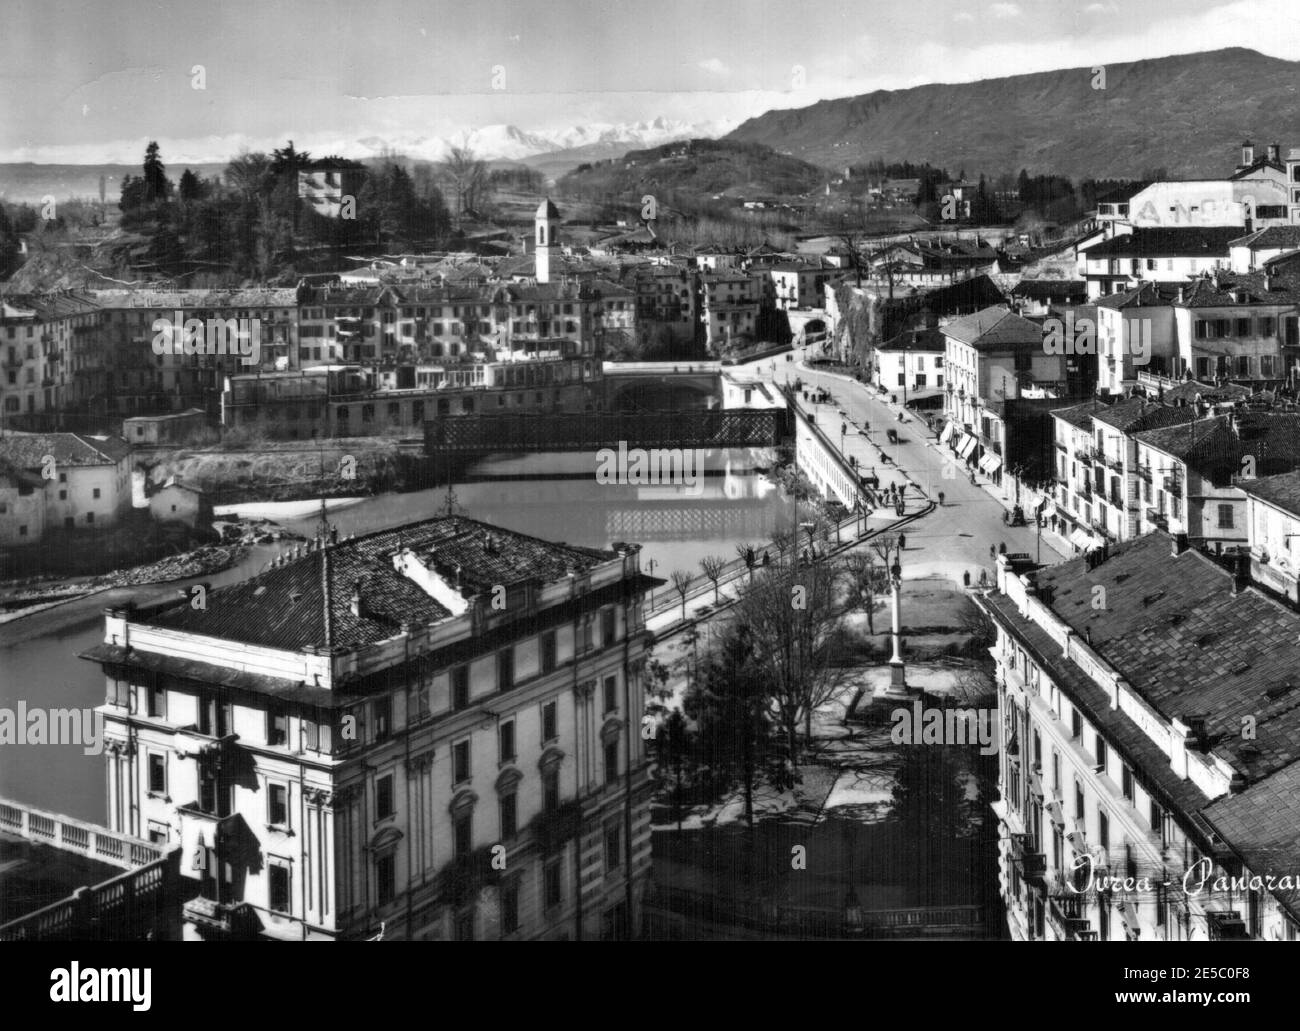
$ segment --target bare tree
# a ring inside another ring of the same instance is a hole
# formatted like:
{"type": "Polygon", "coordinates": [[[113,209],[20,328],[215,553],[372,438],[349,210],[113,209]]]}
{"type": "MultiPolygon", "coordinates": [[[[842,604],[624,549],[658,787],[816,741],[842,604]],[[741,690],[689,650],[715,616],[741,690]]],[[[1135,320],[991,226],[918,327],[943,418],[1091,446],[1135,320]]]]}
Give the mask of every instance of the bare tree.
{"type": "Polygon", "coordinates": [[[713,583],[715,595],[715,604],[720,603],[719,586],[719,580],[726,567],[727,563],[724,558],[714,555],[709,555],[701,559],[699,564],[706,577],[713,583]]]}
{"type": "Polygon", "coordinates": [[[845,570],[848,578],[849,606],[863,610],[867,617],[870,635],[874,636],[874,614],[875,594],[879,569],[872,554],[868,552],[854,551],[848,555],[845,561],[845,570]]]}
{"type": "Polygon", "coordinates": [[[737,555],[746,566],[752,579],[756,561],[755,552],[753,546],[744,542],[736,544],[735,548],[737,555]]]}
{"type": "Polygon", "coordinates": [[[488,188],[488,173],[486,163],[477,157],[467,145],[452,146],[445,163],[446,174],[454,197],[457,226],[462,228],[465,217],[476,210],[485,196],[488,188]]]}
{"type": "Polygon", "coordinates": [[[692,580],[690,574],[682,570],[673,570],[670,574],[670,581],[673,587],[679,594],[681,599],[682,615],[682,619],[686,618],[685,602],[692,580]]]}
{"type": "Polygon", "coordinates": [[[891,554],[898,554],[898,541],[896,535],[882,534],[872,539],[870,546],[872,550],[880,559],[886,570],[891,567],[891,554]]]}
{"type": "Polygon", "coordinates": [[[743,589],[736,611],[736,621],[748,628],[756,660],[767,676],[774,717],[787,738],[792,763],[798,760],[798,729],[802,722],[806,741],[811,742],[811,713],[834,696],[843,679],[843,669],[835,663],[844,638],[844,610],[836,595],[842,567],[831,561],[801,565],[782,559],[743,589]]]}

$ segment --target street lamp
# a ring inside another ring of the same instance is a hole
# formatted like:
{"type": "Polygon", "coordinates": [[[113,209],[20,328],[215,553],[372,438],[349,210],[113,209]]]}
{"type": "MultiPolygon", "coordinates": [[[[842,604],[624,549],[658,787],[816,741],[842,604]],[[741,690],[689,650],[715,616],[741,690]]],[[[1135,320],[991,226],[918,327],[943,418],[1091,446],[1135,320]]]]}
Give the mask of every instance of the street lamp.
{"type": "Polygon", "coordinates": [[[862,907],[853,885],[850,885],[843,904],[843,930],[846,935],[858,935],[864,932],[865,927],[862,907]]]}
{"type": "MultiPolygon", "coordinates": [[[[654,570],[658,564],[654,558],[650,558],[647,563],[650,576],[653,578],[654,570]]],[[[650,589],[650,610],[653,611],[654,607],[654,588],[652,583],[650,589]]]]}

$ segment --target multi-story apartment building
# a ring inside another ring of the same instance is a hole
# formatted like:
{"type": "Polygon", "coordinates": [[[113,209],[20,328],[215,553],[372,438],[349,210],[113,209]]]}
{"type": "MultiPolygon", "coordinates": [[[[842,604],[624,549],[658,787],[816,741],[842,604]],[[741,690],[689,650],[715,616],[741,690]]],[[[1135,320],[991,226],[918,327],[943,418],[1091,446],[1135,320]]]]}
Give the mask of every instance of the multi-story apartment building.
{"type": "Polygon", "coordinates": [[[1230,264],[1230,242],[1243,234],[1240,225],[1228,226],[1157,228],[1137,228],[1081,249],[1078,255],[1078,272],[1087,281],[1089,299],[1132,290],[1142,282],[1181,283],[1215,268],[1227,269],[1230,264]]]}
{"type": "Polygon", "coordinates": [[[837,269],[817,263],[783,261],[769,266],[767,271],[772,283],[772,296],[776,309],[783,310],[818,308],[823,304],[823,294],[826,283],[837,275],[837,269]]]}
{"type": "Polygon", "coordinates": [[[0,303],[0,418],[9,418],[15,415],[80,410],[105,392],[107,376],[101,326],[104,317],[93,294],[64,292],[37,296],[14,297],[0,303]]]}
{"type": "Polygon", "coordinates": [[[15,472],[10,478],[18,492],[13,517],[7,514],[0,521],[9,522],[36,506],[43,510],[39,518],[16,524],[12,536],[16,543],[36,543],[41,528],[100,529],[116,524],[132,507],[131,446],[118,437],[68,433],[6,432],[0,439],[0,460],[15,472]],[[31,494],[33,478],[42,484],[31,494]]]}
{"type": "Polygon", "coordinates": [[[654,581],[640,572],[637,544],[606,551],[554,544],[454,515],[337,542],[321,538],[245,582],[146,607],[109,610],[103,641],[82,656],[103,666],[109,826],[182,848],[193,897],[185,908],[186,938],[355,939],[383,932],[388,939],[442,939],[634,936],[649,862],[648,776],[641,725],[647,647],[641,596],[654,581]]]}
{"type": "MultiPolygon", "coordinates": [[[[1067,354],[1050,353],[1044,342],[1044,327],[1001,306],[992,306],[939,328],[945,339],[944,369],[945,414],[953,429],[950,434],[945,426],[944,438],[969,465],[984,459],[986,455],[1002,456],[1008,451],[1007,424],[995,405],[1021,398],[1063,397],[1068,391],[1067,354]]],[[[992,465],[991,457],[984,467],[992,465]]]]}
{"type": "Polygon", "coordinates": [[[1139,466],[1135,434],[1147,429],[1190,423],[1197,415],[1193,407],[1161,404],[1142,398],[1128,398],[1108,404],[1095,400],[1053,411],[1054,480],[1053,514],[1058,519],[1058,528],[1080,551],[1100,546],[1103,541],[1125,541],[1140,533],[1142,504],[1151,502],[1149,469],[1139,466]]]}
{"type": "Polygon", "coordinates": [[[764,281],[771,282],[763,272],[720,271],[700,273],[699,278],[699,300],[697,307],[704,330],[705,344],[712,349],[717,349],[754,336],[763,305],[764,281]]]}
{"type": "Polygon", "coordinates": [[[1145,369],[1157,374],[1171,374],[1178,351],[1175,320],[1171,302],[1176,294],[1172,288],[1162,288],[1154,284],[1144,283],[1134,288],[1099,298],[1095,304],[1097,369],[1096,392],[1105,395],[1124,395],[1137,381],[1137,371],[1145,369]]]}
{"type": "Polygon", "coordinates": [[[1155,534],[1058,566],[1028,571],[1015,556],[999,559],[997,588],[978,600],[996,626],[996,660],[1001,724],[999,825],[1000,881],[1011,937],[1022,940],[1296,940],[1300,917],[1295,888],[1300,862],[1300,831],[1289,806],[1300,786],[1300,765],[1289,745],[1300,729],[1293,674],[1300,657],[1300,616],[1251,587],[1244,562],[1235,575],[1188,546],[1185,539],[1155,534]]]}
{"type": "Polygon", "coordinates": [[[1192,376],[1203,382],[1229,381],[1261,389],[1274,389],[1300,365],[1300,320],[1296,314],[1300,299],[1300,274],[1242,273],[1216,273],[1179,289],[1173,308],[1179,352],[1171,370],[1175,376],[1192,376]]]}
{"type": "Polygon", "coordinates": [[[1148,533],[1156,528],[1186,534],[1195,546],[1243,550],[1248,543],[1247,500],[1242,488],[1247,481],[1288,472],[1300,466],[1300,416],[1284,413],[1232,413],[1159,429],[1150,429],[1134,434],[1138,475],[1142,484],[1136,532],[1148,533]]]}
{"type": "Polygon", "coordinates": [[[874,364],[871,373],[872,382],[881,389],[899,393],[943,389],[946,342],[942,333],[932,329],[910,329],[881,344],[873,351],[874,364]]]}
{"type": "Polygon", "coordinates": [[[1248,533],[1252,580],[1285,598],[1294,606],[1300,607],[1300,472],[1291,472],[1242,482],[1239,487],[1246,497],[1246,525],[1248,533]]]}

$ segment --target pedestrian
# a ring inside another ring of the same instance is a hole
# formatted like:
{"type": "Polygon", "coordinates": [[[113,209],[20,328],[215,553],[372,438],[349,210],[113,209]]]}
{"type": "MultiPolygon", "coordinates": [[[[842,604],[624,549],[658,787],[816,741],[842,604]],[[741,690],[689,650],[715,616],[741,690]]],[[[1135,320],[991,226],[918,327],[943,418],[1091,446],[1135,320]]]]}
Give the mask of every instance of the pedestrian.
{"type": "Polygon", "coordinates": [[[997,550],[995,546],[991,544],[989,551],[991,560],[996,561],[997,550]]]}
{"type": "Polygon", "coordinates": [[[906,540],[905,535],[900,533],[898,540],[898,548],[900,551],[905,549],[906,545],[906,540]]]}
{"type": "Polygon", "coordinates": [[[1007,553],[1007,550],[1005,542],[1001,542],[999,546],[999,554],[1004,555],[1007,553]]]}
{"type": "Polygon", "coordinates": [[[969,587],[971,583],[971,576],[969,570],[963,570],[963,581],[965,587],[969,587]]]}
{"type": "Polygon", "coordinates": [[[938,498],[939,506],[943,508],[945,497],[944,492],[940,491],[938,494],[938,498]]]}
{"type": "Polygon", "coordinates": [[[762,566],[767,567],[770,562],[770,556],[767,550],[764,550],[762,557],[762,566]]]}

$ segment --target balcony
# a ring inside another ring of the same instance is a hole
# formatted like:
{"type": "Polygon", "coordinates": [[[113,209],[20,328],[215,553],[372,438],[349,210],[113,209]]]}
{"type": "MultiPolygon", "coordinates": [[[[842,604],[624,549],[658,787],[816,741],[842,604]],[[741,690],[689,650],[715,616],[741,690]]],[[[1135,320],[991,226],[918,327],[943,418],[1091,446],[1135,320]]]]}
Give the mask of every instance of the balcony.
{"type": "Polygon", "coordinates": [[[1162,479],[1162,486],[1165,491],[1171,493],[1181,493],[1182,486],[1181,479],[1177,476],[1165,475],[1162,479]]]}
{"type": "Polygon", "coordinates": [[[1113,471],[1123,473],[1124,471],[1124,462],[1122,457],[1114,456],[1103,456],[1102,460],[1105,465],[1113,471]]]}
{"type": "Polygon", "coordinates": [[[1152,468],[1148,465],[1141,465],[1137,467],[1137,475],[1146,482],[1151,483],[1152,481],[1152,468]]]}
{"type": "Polygon", "coordinates": [[[182,916],[185,922],[193,925],[203,931],[205,938],[218,938],[228,940],[254,940],[260,928],[260,923],[252,906],[248,902],[223,903],[201,896],[189,900],[182,906],[182,916]]]}
{"type": "Polygon", "coordinates": [[[1166,515],[1152,508],[1147,508],[1145,512],[1146,521],[1164,531],[1168,531],[1168,519],[1166,515]]]}

